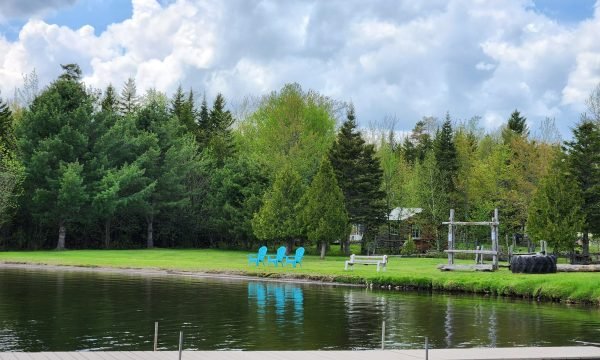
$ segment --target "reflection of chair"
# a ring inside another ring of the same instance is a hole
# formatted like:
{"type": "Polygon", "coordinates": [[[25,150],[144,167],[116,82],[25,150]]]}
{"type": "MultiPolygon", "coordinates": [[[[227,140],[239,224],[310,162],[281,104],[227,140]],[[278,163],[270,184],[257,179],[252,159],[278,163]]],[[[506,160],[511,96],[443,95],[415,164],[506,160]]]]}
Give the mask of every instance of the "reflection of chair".
{"type": "Polygon", "coordinates": [[[275,256],[271,255],[268,256],[267,260],[267,264],[269,263],[273,263],[277,267],[279,263],[281,263],[283,267],[283,261],[285,257],[286,250],[286,246],[282,246],[277,249],[277,252],[275,256]]]}
{"type": "Polygon", "coordinates": [[[291,264],[295,269],[296,265],[296,264],[300,264],[301,267],[302,265],[302,260],[304,255],[305,249],[302,247],[298,247],[300,248],[297,248],[294,256],[286,256],[285,258],[286,264],[291,264]]]}
{"type": "Polygon", "coordinates": [[[267,252],[267,247],[265,246],[261,246],[263,247],[260,247],[257,254],[255,255],[248,255],[248,260],[249,264],[254,262],[257,267],[260,262],[261,263],[265,266],[265,259],[267,252]]]}

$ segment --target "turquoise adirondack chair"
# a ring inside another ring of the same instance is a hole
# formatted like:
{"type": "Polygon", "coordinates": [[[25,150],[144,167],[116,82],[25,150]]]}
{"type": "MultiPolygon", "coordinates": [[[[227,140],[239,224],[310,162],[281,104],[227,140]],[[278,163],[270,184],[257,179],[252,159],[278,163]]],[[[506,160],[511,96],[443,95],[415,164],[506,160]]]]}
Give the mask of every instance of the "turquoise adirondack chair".
{"type": "Polygon", "coordinates": [[[254,263],[257,267],[260,262],[261,263],[265,266],[265,259],[267,252],[267,247],[265,246],[261,246],[263,247],[260,247],[257,254],[255,255],[248,255],[248,262],[249,264],[254,263]]]}
{"type": "Polygon", "coordinates": [[[285,256],[286,250],[286,246],[282,246],[277,249],[277,251],[276,255],[268,255],[267,260],[267,264],[272,263],[273,263],[277,268],[278,264],[284,265],[283,263],[285,256]]]}
{"type": "Polygon", "coordinates": [[[302,247],[300,247],[296,249],[295,254],[294,256],[286,256],[285,258],[286,264],[290,264],[291,265],[295,268],[298,263],[301,267],[302,265],[302,260],[304,255],[305,249],[302,247]]]}

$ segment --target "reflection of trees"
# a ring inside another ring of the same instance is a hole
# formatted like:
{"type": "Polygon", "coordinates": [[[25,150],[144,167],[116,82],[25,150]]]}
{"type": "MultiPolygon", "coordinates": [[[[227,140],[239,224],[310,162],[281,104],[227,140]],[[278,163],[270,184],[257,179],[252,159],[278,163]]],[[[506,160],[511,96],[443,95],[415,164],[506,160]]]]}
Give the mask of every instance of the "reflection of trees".
{"type": "Polygon", "coordinates": [[[386,348],[421,348],[427,335],[433,348],[454,347],[534,345],[570,345],[575,340],[595,342],[597,329],[600,325],[600,312],[590,309],[553,304],[537,304],[520,301],[491,299],[475,296],[452,296],[410,293],[370,291],[364,289],[268,282],[223,281],[172,277],[148,277],[85,273],[17,271],[1,270],[0,275],[0,350],[50,351],[96,349],[127,350],[151,350],[154,321],[159,321],[159,348],[176,350],[179,330],[184,329],[186,349],[227,349],[274,350],[379,348],[381,339],[381,322],[386,319],[386,348]]]}

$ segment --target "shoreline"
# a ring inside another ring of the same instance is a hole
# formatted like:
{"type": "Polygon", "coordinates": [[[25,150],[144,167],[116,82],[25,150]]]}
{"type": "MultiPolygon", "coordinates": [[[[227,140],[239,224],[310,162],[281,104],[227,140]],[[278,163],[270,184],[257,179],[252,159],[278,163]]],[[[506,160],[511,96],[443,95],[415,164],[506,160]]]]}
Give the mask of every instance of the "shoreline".
{"type": "Polygon", "coordinates": [[[224,279],[231,280],[248,281],[252,280],[257,281],[308,284],[315,284],[332,286],[359,287],[365,288],[365,284],[356,284],[330,281],[292,276],[260,276],[244,274],[231,271],[215,272],[188,271],[180,270],[171,270],[156,268],[131,268],[92,266],[69,265],[59,265],[39,263],[0,261],[0,269],[13,269],[30,270],[53,271],[80,272],[125,275],[131,275],[155,277],[182,277],[198,279],[224,279]]]}

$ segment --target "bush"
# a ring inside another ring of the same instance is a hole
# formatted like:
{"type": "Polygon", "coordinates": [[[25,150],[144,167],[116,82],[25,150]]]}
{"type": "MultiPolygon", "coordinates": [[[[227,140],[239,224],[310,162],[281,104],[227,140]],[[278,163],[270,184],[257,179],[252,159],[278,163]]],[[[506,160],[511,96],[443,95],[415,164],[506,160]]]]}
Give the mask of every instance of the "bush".
{"type": "Polygon", "coordinates": [[[401,252],[402,255],[412,255],[416,253],[417,249],[412,237],[409,237],[409,238],[403,245],[400,252],[401,252]]]}

